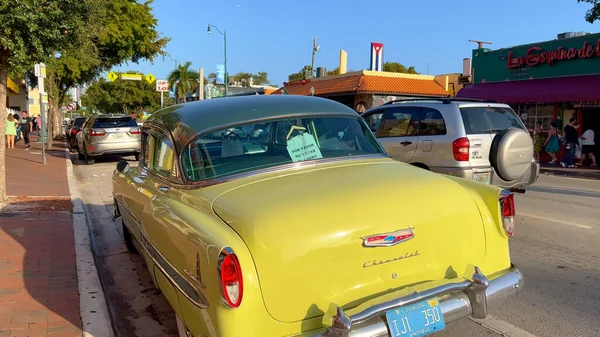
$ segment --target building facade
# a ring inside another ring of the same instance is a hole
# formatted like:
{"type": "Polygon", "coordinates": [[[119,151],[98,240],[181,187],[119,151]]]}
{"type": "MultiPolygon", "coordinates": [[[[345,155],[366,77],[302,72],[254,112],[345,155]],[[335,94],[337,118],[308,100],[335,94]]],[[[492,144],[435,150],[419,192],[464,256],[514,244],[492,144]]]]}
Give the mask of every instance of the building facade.
{"type": "Polygon", "coordinates": [[[600,142],[600,67],[600,34],[578,33],[562,33],[554,40],[493,50],[484,48],[473,50],[472,61],[472,83],[459,91],[457,96],[498,101],[510,104],[532,132],[536,121],[540,121],[545,131],[549,130],[550,122],[555,121],[561,131],[571,117],[576,117],[581,124],[581,132],[592,128],[596,135],[596,143],[600,142]]]}

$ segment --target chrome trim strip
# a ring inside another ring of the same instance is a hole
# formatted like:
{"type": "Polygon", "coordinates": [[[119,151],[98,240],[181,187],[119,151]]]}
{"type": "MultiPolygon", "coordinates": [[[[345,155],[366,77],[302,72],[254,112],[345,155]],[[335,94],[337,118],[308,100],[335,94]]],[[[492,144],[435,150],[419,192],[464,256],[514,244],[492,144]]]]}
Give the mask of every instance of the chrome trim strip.
{"type": "MultiPolygon", "coordinates": [[[[124,209],[128,214],[130,216],[139,224],[140,223],[139,219],[135,216],[131,210],[123,201],[118,199],[114,193],[113,194],[113,200],[117,200],[116,201],[119,205],[119,211],[121,211],[121,209],[124,209]]],[[[121,216],[124,216],[122,215],[124,214],[120,213],[121,216]]]]}
{"type": "MultiPolygon", "coordinates": [[[[141,236],[142,236],[140,245],[143,247],[143,251],[152,259],[154,263],[171,283],[189,300],[195,305],[200,308],[205,309],[209,307],[208,299],[195,286],[176,270],[160,252],[150,243],[145,234],[141,231],[141,236]]],[[[138,240],[134,236],[134,242],[138,240]]]]}
{"type": "Polygon", "coordinates": [[[409,304],[437,296],[440,301],[440,306],[445,322],[448,323],[469,316],[482,318],[487,315],[488,302],[495,302],[500,299],[518,294],[524,283],[523,274],[511,264],[511,268],[503,272],[490,281],[482,273],[476,266],[473,279],[436,287],[420,293],[416,293],[375,305],[356,314],[347,316],[339,306],[332,304],[323,317],[323,326],[326,330],[311,337],[365,337],[388,336],[388,329],[384,318],[385,312],[409,304]]]}

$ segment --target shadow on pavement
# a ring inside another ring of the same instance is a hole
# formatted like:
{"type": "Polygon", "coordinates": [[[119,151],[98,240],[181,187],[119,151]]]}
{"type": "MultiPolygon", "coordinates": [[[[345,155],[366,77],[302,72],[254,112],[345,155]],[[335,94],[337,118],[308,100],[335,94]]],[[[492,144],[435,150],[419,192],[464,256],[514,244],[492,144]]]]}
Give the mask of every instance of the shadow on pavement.
{"type": "Polygon", "coordinates": [[[0,214],[0,297],[0,333],[5,330],[12,330],[28,329],[27,333],[34,335],[43,335],[57,333],[64,337],[81,336],[81,321],[79,307],[79,297],[72,216],[72,205],[70,197],[59,198],[55,197],[47,199],[14,198],[2,207],[0,214]]]}

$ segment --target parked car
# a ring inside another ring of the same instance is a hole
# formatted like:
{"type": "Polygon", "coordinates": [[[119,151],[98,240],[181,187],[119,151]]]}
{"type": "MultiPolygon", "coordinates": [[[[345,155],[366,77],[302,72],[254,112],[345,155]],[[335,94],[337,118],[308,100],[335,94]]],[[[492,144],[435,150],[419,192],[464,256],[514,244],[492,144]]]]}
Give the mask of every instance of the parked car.
{"type": "Polygon", "coordinates": [[[91,117],[82,125],[81,132],[76,135],[77,141],[78,155],[80,160],[85,160],[86,164],[93,164],[95,159],[100,156],[108,154],[131,155],[135,156],[136,161],[139,160],[140,148],[140,139],[141,131],[135,119],[129,116],[117,115],[100,115],[91,117]]]}
{"type": "Polygon", "coordinates": [[[523,276],[510,260],[509,242],[515,227],[514,194],[500,188],[424,170],[390,159],[362,118],[351,109],[334,101],[315,97],[285,96],[242,96],[175,105],[151,114],[142,130],[142,156],[137,166],[120,160],[112,177],[116,221],[123,229],[125,243],[130,251],[142,253],[154,281],[175,311],[181,336],[204,336],[355,336],[402,336],[402,330],[429,333],[443,330],[448,323],[469,316],[485,318],[489,305],[506,296],[515,296],[522,287],[523,276]],[[231,128],[264,130],[258,137],[213,137],[231,128]]]}
{"type": "Polygon", "coordinates": [[[361,114],[384,148],[394,159],[436,172],[456,176],[521,192],[523,188],[534,183],[538,179],[540,167],[533,157],[533,143],[525,126],[509,105],[470,99],[449,99],[422,98],[391,101],[361,114]]]}
{"type": "Polygon", "coordinates": [[[75,118],[67,128],[66,134],[67,142],[69,145],[71,150],[76,150],[77,148],[77,142],[76,135],[81,131],[81,127],[87,119],[87,117],[77,117],[79,118],[75,118]]]}

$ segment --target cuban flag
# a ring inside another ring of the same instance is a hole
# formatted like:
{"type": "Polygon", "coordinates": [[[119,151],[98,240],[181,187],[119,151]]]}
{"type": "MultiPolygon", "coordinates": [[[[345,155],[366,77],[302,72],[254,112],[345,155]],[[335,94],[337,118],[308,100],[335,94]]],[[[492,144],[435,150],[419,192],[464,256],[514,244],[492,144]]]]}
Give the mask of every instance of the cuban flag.
{"type": "Polygon", "coordinates": [[[371,45],[371,61],[370,70],[375,71],[383,71],[383,44],[381,43],[372,42],[371,45]]]}

